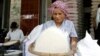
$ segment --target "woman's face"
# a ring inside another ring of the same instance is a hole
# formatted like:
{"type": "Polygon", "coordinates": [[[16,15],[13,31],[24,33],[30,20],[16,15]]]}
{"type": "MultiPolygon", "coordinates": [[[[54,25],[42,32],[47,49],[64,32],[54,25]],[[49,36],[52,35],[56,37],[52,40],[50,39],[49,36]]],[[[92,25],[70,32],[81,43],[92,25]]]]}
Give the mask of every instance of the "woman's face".
{"type": "Polygon", "coordinates": [[[55,8],[53,12],[53,16],[52,14],[53,19],[55,22],[56,23],[62,23],[65,18],[65,15],[63,11],[58,8],[55,8]]]}

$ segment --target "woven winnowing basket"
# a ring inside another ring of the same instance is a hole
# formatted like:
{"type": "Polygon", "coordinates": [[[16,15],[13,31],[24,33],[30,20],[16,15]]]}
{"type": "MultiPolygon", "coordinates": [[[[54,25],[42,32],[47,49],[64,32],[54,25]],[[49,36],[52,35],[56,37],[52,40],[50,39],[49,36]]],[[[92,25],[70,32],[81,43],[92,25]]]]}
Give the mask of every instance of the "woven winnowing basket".
{"type": "Polygon", "coordinates": [[[33,51],[34,54],[40,56],[72,56],[74,55],[70,55],[67,53],[47,53],[41,52],[33,51]]]}

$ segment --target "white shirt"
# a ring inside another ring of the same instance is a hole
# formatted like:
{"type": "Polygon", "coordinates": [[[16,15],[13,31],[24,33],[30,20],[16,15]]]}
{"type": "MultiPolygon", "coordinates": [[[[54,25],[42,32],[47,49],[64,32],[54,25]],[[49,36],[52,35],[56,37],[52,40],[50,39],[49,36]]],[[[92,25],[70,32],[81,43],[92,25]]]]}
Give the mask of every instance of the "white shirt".
{"type": "Polygon", "coordinates": [[[99,7],[97,11],[96,22],[96,26],[97,28],[100,21],[100,9],[99,7]]]}
{"type": "Polygon", "coordinates": [[[21,29],[16,29],[16,30],[12,32],[11,30],[8,32],[6,38],[12,40],[19,40],[21,43],[24,39],[24,35],[21,29]]]}
{"type": "MultiPolygon", "coordinates": [[[[69,37],[77,37],[77,35],[73,22],[69,20],[64,20],[61,25],[60,28],[62,31],[66,32],[66,30],[69,34],[69,37]]],[[[54,21],[52,19],[51,21],[47,21],[45,24],[44,22],[43,29],[44,30],[52,26],[55,26],[56,28],[56,25],[54,21]]]]}

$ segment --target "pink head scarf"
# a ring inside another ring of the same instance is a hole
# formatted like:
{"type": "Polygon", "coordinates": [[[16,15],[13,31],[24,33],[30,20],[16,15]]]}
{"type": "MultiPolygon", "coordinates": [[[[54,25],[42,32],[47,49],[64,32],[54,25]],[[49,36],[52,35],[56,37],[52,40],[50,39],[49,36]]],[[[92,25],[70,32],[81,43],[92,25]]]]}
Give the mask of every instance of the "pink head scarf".
{"type": "Polygon", "coordinates": [[[63,11],[67,19],[68,19],[67,14],[68,14],[67,9],[68,7],[65,2],[61,1],[55,1],[55,2],[51,4],[52,5],[48,8],[48,12],[51,14],[52,14],[54,9],[57,8],[58,8],[63,11]]]}

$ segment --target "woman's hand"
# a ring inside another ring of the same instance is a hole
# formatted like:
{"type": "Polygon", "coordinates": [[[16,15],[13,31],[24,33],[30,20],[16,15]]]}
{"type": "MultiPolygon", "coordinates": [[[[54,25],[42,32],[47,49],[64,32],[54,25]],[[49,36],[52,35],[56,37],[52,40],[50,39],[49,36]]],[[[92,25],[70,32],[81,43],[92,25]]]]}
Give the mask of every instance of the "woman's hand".
{"type": "Polygon", "coordinates": [[[33,43],[29,45],[28,50],[30,53],[34,54],[33,50],[34,46],[34,43],[33,43]]]}
{"type": "Polygon", "coordinates": [[[67,53],[67,56],[73,56],[76,52],[77,51],[71,50],[67,53]]]}

